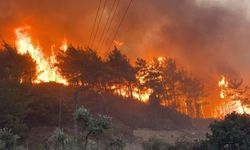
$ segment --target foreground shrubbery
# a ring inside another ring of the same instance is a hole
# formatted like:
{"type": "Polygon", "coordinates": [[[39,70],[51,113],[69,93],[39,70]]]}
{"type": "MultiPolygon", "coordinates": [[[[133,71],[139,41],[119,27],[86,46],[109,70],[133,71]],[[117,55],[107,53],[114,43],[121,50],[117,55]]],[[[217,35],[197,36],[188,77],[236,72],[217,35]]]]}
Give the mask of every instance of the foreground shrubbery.
{"type": "MultiPolygon", "coordinates": [[[[76,131],[74,136],[69,135],[65,134],[62,130],[59,129],[55,130],[55,131],[52,137],[52,141],[54,149],[59,150],[75,150],[79,149],[84,150],[96,150],[101,149],[101,146],[96,142],[90,139],[92,137],[98,136],[102,134],[111,127],[111,118],[107,116],[99,114],[97,116],[93,116],[86,108],[82,107],[79,107],[74,114],[74,118],[77,122],[76,121],[77,125],[76,131]]],[[[123,140],[119,138],[113,138],[105,147],[106,150],[122,150],[125,146],[125,144],[123,140]]]]}
{"type": "Polygon", "coordinates": [[[216,121],[210,124],[211,134],[207,134],[207,138],[204,140],[197,142],[199,141],[194,141],[192,142],[184,139],[178,140],[174,144],[170,144],[165,141],[159,139],[153,138],[150,139],[142,144],[142,147],[146,150],[249,150],[250,146],[250,115],[246,114],[241,115],[234,112],[234,113],[227,115],[224,120],[218,121],[216,121]]]}
{"type": "MultiPolygon", "coordinates": [[[[120,138],[114,137],[108,142],[106,146],[100,145],[96,142],[89,138],[93,137],[98,136],[102,134],[111,127],[111,118],[107,116],[98,114],[97,116],[91,115],[87,109],[83,107],[79,108],[74,114],[74,118],[77,122],[77,134],[71,135],[73,134],[67,134],[61,129],[56,129],[49,140],[51,144],[47,145],[40,145],[39,149],[46,150],[96,150],[103,149],[104,146],[106,150],[122,150],[125,146],[124,141],[120,138]]],[[[17,146],[17,139],[20,137],[16,135],[9,129],[4,128],[0,130],[0,150],[19,150],[23,148],[23,146],[17,146]]]]}
{"type": "Polygon", "coordinates": [[[250,146],[250,115],[246,114],[241,115],[234,112],[234,113],[227,115],[224,120],[220,121],[215,121],[214,123],[210,124],[211,133],[213,134],[207,134],[207,139],[201,142],[199,150],[202,148],[202,150],[215,150],[219,149],[232,150],[238,150],[236,149],[243,150],[249,150],[250,146]]]}

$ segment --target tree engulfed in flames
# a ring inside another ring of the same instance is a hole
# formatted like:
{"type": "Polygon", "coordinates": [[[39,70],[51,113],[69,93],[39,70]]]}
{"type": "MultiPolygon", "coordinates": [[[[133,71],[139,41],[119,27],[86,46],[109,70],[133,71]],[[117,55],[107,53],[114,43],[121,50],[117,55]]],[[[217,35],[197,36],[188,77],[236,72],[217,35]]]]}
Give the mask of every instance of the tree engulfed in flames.
{"type": "Polygon", "coordinates": [[[219,82],[218,85],[220,89],[220,98],[224,100],[222,104],[216,109],[216,112],[215,117],[222,117],[226,115],[227,114],[234,112],[234,111],[241,114],[245,113],[250,114],[250,108],[249,108],[245,106],[244,105],[242,101],[239,97],[239,92],[235,91],[234,91],[229,87],[229,83],[223,75],[222,78],[219,82]]]}
{"type": "MultiPolygon", "coordinates": [[[[37,46],[36,48],[32,43],[32,40],[30,36],[27,31],[28,28],[29,30],[29,27],[21,27],[23,28],[18,28],[15,30],[16,36],[16,45],[18,53],[22,55],[27,54],[29,54],[36,63],[38,65],[36,66],[37,72],[37,77],[34,83],[49,82],[55,82],[65,84],[67,84],[67,82],[60,74],[57,69],[54,65],[57,61],[53,51],[52,54],[50,58],[48,59],[45,58],[41,48],[37,46]]],[[[66,50],[67,48],[67,44],[65,43],[64,42],[61,48],[63,49],[61,50],[66,50]]]]}

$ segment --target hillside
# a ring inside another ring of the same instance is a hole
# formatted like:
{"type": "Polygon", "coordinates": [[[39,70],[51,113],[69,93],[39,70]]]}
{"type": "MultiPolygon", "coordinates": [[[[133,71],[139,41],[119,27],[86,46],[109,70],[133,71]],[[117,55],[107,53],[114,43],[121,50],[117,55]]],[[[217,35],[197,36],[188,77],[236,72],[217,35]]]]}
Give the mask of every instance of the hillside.
{"type": "MultiPolygon", "coordinates": [[[[134,133],[137,129],[164,130],[174,131],[183,130],[204,130],[210,121],[211,120],[194,120],[173,110],[159,106],[157,107],[153,107],[146,103],[136,100],[119,97],[110,93],[100,94],[90,91],[82,91],[78,97],[78,106],[84,106],[90,110],[93,114],[105,114],[112,117],[112,127],[114,128],[105,135],[101,139],[110,135],[118,135],[124,137],[128,142],[132,142],[136,136],[134,133]]],[[[72,98],[74,92],[73,88],[65,87],[59,84],[50,83],[34,85],[33,94],[42,97],[38,103],[46,103],[45,105],[47,109],[42,112],[46,113],[43,118],[41,114],[36,117],[36,121],[30,120],[28,121],[33,123],[30,127],[29,133],[23,137],[26,137],[27,144],[34,146],[40,143],[47,142],[48,137],[50,136],[54,129],[60,125],[65,131],[72,132],[73,127],[72,112],[72,98]],[[60,107],[62,111],[60,116],[59,113],[60,107]]]]}

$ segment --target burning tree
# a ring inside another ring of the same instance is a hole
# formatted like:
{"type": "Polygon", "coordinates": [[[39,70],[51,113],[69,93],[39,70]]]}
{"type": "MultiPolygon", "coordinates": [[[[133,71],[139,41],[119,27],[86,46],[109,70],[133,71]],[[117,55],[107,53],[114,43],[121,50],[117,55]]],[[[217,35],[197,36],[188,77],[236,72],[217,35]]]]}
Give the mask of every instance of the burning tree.
{"type": "Polygon", "coordinates": [[[227,101],[232,102],[232,106],[229,106],[229,111],[236,111],[239,113],[250,113],[250,107],[249,92],[248,94],[249,87],[247,86],[243,86],[243,80],[241,79],[230,79],[228,82],[224,76],[223,75],[222,79],[218,84],[221,90],[220,95],[221,98],[226,100],[227,101]]]}
{"type": "Polygon", "coordinates": [[[67,84],[67,81],[63,78],[54,65],[57,61],[53,52],[53,50],[50,58],[45,58],[44,54],[42,50],[39,46],[34,46],[32,43],[32,39],[26,30],[30,28],[31,27],[24,27],[18,28],[15,30],[16,36],[16,41],[17,53],[21,55],[26,55],[28,54],[36,64],[36,73],[37,75],[33,82],[37,83],[44,82],[56,82],[64,84],[67,84]]]}
{"type": "Polygon", "coordinates": [[[193,77],[183,70],[178,68],[174,59],[162,57],[158,58],[154,58],[151,62],[147,62],[142,59],[137,59],[136,66],[137,73],[137,77],[140,82],[140,89],[143,90],[152,89],[149,92],[150,96],[149,101],[153,101],[152,104],[156,104],[157,103],[176,110],[194,117],[202,117],[202,102],[201,98],[205,97],[204,90],[204,86],[201,81],[193,77]]]}
{"type": "Polygon", "coordinates": [[[126,88],[129,89],[124,91],[129,91],[129,93],[125,93],[125,95],[127,95],[131,97],[133,97],[133,91],[132,84],[136,82],[135,71],[134,67],[132,66],[126,56],[124,55],[115,47],[115,49],[109,53],[106,63],[106,64],[109,69],[111,78],[110,82],[113,87],[118,87],[118,89],[120,96],[122,93],[121,89],[122,91],[124,85],[128,87],[126,88]]]}
{"type": "Polygon", "coordinates": [[[56,65],[59,69],[59,70],[62,75],[62,76],[66,78],[70,85],[77,86],[82,86],[92,88],[99,88],[103,87],[103,82],[105,75],[103,75],[104,71],[104,64],[101,58],[96,52],[96,51],[89,49],[85,50],[81,48],[76,48],[71,45],[67,48],[67,50],[66,51],[62,51],[57,55],[57,59],[58,61],[56,65]]]}
{"type": "Polygon", "coordinates": [[[201,118],[203,113],[202,106],[204,103],[202,102],[202,98],[204,98],[206,96],[204,90],[204,86],[201,81],[200,81],[195,78],[185,75],[184,74],[182,81],[181,91],[183,94],[185,100],[186,108],[186,113],[191,116],[199,118],[201,118]]]}
{"type": "Polygon", "coordinates": [[[3,47],[0,51],[0,79],[5,80],[18,82],[16,83],[31,83],[36,77],[36,65],[30,56],[31,55],[22,55],[18,54],[16,49],[11,47],[7,43],[3,43],[3,47]]]}

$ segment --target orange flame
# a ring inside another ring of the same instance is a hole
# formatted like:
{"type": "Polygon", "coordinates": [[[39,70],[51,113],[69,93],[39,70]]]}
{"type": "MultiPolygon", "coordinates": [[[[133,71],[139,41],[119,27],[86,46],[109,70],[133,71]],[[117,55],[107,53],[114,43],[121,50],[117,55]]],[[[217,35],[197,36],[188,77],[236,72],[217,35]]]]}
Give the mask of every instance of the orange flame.
{"type": "MultiPolygon", "coordinates": [[[[147,91],[141,92],[140,91],[137,87],[135,87],[130,90],[132,90],[131,93],[132,91],[132,96],[133,98],[141,101],[146,103],[149,99],[149,97],[152,92],[149,88],[147,91]]],[[[126,86],[122,87],[117,88],[119,87],[116,86],[114,85],[112,86],[111,87],[111,88],[114,92],[116,94],[126,98],[129,98],[131,95],[129,92],[127,87],[126,86]]]]}
{"type": "Polygon", "coordinates": [[[124,44],[125,43],[117,40],[114,40],[113,42],[115,46],[115,47],[119,48],[123,46],[124,44]]]}
{"type": "Polygon", "coordinates": [[[225,90],[227,89],[228,85],[228,80],[227,82],[224,76],[222,76],[222,78],[219,82],[218,84],[221,89],[220,94],[220,96],[223,100],[226,96],[226,94],[225,90]]]}
{"type": "Polygon", "coordinates": [[[68,44],[66,39],[64,39],[61,46],[60,45],[60,49],[64,51],[65,52],[66,52],[68,48],[68,44]]]}
{"type": "Polygon", "coordinates": [[[54,53],[52,53],[52,55],[49,60],[45,58],[41,48],[38,46],[35,47],[32,43],[32,40],[30,36],[27,32],[27,29],[31,28],[29,27],[21,27],[23,28],[18,28],[15,30],[16,36],[16,45],[18,53],[22,55],[27,54],[29,54],[36,63],[37,75],[37,79],[35,79],[34,83],[47,82],[55,82],[65,84],[67,84],[67,81],[61,76],[56,67],[54,67],[55,62],[56,64],[56,59],[54,53]]]}
{"type": "Polygon", "coordinates": [[[226,94],[231,90],[228,87],[229,82],[228,82],[224,76],[222,76],[222,78],[218,83],[218,85],[220,89],[220,97],[226,100],[215,110],[216,112],[215,117],[221,117],[233,112],[234,111],[238,113],[243,114],[244,112],[250,114],[250,108],[243,106],[241,100],[235,100],[231,98],[237,97],[237,95],[238,93],[233,94],[235,95],[229,96],[226,94]]]}

